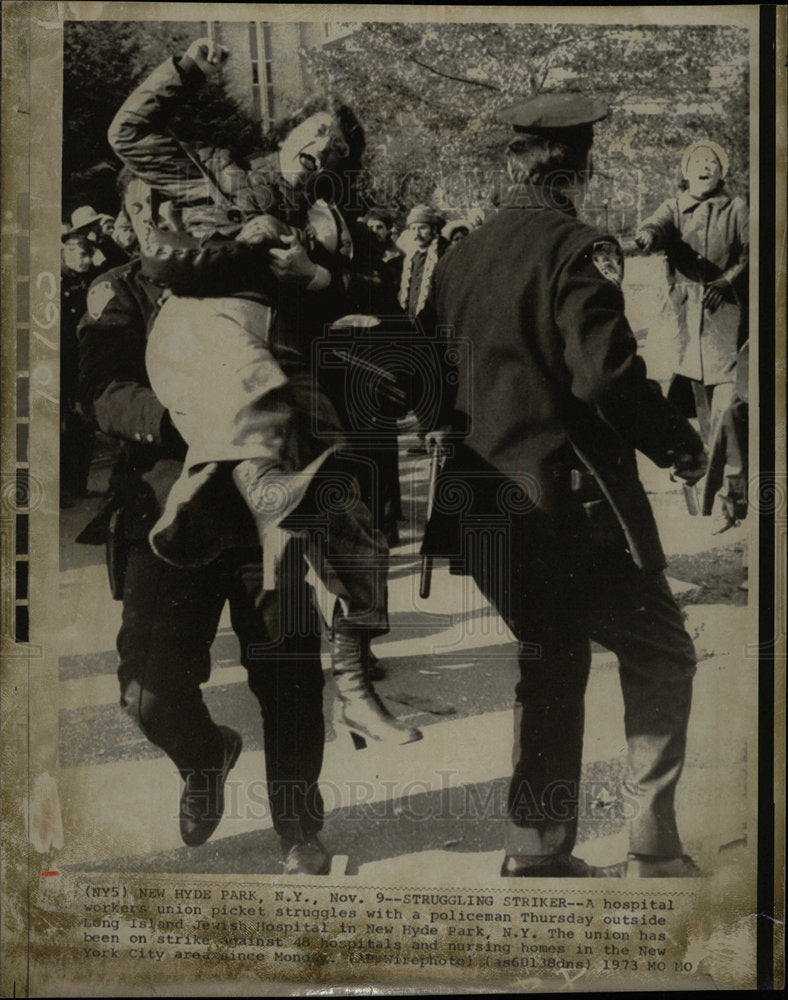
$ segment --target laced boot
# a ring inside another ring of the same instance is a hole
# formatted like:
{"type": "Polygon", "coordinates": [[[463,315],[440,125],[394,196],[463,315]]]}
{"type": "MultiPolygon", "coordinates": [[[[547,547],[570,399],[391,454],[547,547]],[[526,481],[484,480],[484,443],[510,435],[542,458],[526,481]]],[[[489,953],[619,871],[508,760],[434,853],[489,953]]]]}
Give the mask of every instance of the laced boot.
{"type": "Polygon", "coordinates": [[[369,679],[369,640],[360,630],[350,630],[335,627],[333,636],[332,665],[336,687],[342,707],[340,721],[350,732],[357,750],[371,744],[401,745],[421,740],[423,735],[420,730],[398,720],[390,713],[374,690],[369,679]]]}

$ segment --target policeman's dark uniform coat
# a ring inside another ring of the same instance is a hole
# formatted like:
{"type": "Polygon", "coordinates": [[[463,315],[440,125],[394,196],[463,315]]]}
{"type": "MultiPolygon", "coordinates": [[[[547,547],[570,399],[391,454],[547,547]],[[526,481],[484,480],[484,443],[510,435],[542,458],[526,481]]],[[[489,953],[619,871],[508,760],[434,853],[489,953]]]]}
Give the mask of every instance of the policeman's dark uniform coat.
{"type": "Polygon", "coordinates": [[[606,645],[619,656],[629,754],[627,789],[634,802],[630,849],[637,854],[677,858],[682,853],[673,810],[674,789],[682,768],[695,662],[694,650],[662,572],[665,562],[653,516],[637,474],[634,449],[640,449],[662,468],[671,465],[679,454],[702,452],[702,444],[687,422],[665,401],[657,385],[648,381],[625,315],[620,283],[624,258],[616,241],[577,220],[572,203],[556,188],[527,184],[515,187],[497,215],[442,258],[436,270],[433,296],[423,319],[470,341],[471,352],[456,375],[453,423],[466,429],[456,439],[437,486],[434,515],[425,536],[425,551],[450,557],[455,571],[470,573],[520,641],[513,774],[509,795],[508,855],[540,856],[570,852],[575,839],[584,719],[584,694],[590,666],[590,637],[606,645]]]}
{"type": "Polygon", "coordinates": [[[77,403],[78,365],[77,327],[86,307],[87,294],[91,283],[98,273],[96,268],[92,268],[87,274],[79,274],[63,265],[61,269],[60,358],[61,430],[60,453],[60,482],[61,502],[67,504],[74,498],[83,496],[86,491],[95,433],[93,428],[86,420],[77,403]]]}
{"type": "Polygon", "coordinates": [[[233,489],[221,491],[228,507],[217,516],[231,530],[223,556],[203,569],[178,569],[155,557],[146,538],[181,467],[186,448],[149,385],[145,368],[145,345],[163,290],[141,275],[138,259],[100,276],[88,295],[88,311],[80,326],[80,385],[82,402],[100,430],[126,442],[111,479],[111,490],[120,515],[120,545],[128,550],[122,594],[123,619],[118,641],[121,702],[149,739],[172,759],[184,778],[192,771],[218,769],[224,753],[222,734],[205,705],[200,687],[210,677],[210,650],[224,604],[228,600],[249,684],[261,707],[267,784],[274,828],[287,844],[307,839],[322,827],[323,806],[318,787],[324,740],[319,628],[300,559],[293,559],[278,592],[262,592],[261,557],[250,516],[233,489]]]}

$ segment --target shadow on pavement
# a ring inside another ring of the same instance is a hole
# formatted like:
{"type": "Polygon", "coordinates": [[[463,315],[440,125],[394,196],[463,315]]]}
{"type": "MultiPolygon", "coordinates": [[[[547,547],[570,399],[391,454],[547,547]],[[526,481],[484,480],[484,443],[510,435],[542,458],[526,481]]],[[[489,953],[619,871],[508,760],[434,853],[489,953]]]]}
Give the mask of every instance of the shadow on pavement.
{"type": "MultiPolygon", "coordinates": [[[[431,851],[445,851],[458,856],[457,869],[463,878],[469,874],[463,855],[500,851],[502,858],[505,832],[508,777],[409,795],[329,811],[320,837],[330,854],[348,856],[346,875],[358,875],[360,867],[375,862],[431,851]]],[[[180,848],[153,854],[112,859],[79,866],[79,871],[102,871],[281,875],[282,861],[278,838],[273,828],[222,838],[220,825],[218,837],[198,848],[180,848]]],[[[598,799],[583,804],[577,845],[621,831],[625,821],[606,800],[598,799]]],[[[599,761],[593,767],[599,780],[613,784],[621,778],[617,769],[602,775],[599,761]]],[[[591,776],[584,768],[584,781],[591,776]]]]}

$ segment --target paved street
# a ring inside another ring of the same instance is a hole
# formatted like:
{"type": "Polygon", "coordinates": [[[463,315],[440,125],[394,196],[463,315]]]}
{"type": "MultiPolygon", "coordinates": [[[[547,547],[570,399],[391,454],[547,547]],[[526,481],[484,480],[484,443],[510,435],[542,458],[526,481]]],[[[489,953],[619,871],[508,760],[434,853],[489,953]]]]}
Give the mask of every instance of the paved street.
{"type": "MultiPolygon", "coordinates": [[[[323,840],[335,856],[333,872],[377,880],[404,878],[437,885],[498,876],[511,748],[515,642],[468,579],[450,576],[444,563],[437,562],[430,599],[418,599],[418,547],[423,529],[428,460],[406,453],[416,438],[402,434],[401,477],[406,518],[401,544],[392,554],[390,582],[391,632],[373,643],[387,675],[376,687],[397,715],[423,728],[424,740],[392,751],[354,750],[348,734],[329,725],[322,785],[328,811],[323,840]]],[[[57,699],[59,708],[59,789],[66,841],[56,863],[63,869],[277,874],[281,870],[278,846],[266,809],[261,731],[256,702],[248,691],[229,620],[224,617],[212,649],[214,669],[204,694],[216,720],[241,731],[245,748],[229,779],[227,813],[212,841],[197,850],[183,847],[178,832],[179,779],[170,763],[144,739],[118,706],[115,642],[122,607],[109,596],[102,549],[72,543],[99,501],[93,497],[62,513],[61,595],[62,641],[57,699]]],[[[687,763],[679,794],[679,821],[688,849],[709,868],[719,864],[719,848],[740,845],[747,834],[745,794],[754,763],[747,755],[748,733],[755,734],[756,661],[742,656],[747,618],[744,559],[746,528],[713,535],[713,518],[689,518],[679,488],[646,461],[642,469],[670,560],[669,574],[697,640],[699,657],[687,763]]],[[[622,704],[614,656],[595,646],[587,702],[587,734],[578,854],[593,863],[613,863],[626,853],[626,840],[617,791],[625,766],[622,704]]],[[[95,463],[90,486],[98,492],[105,488],[108,466],[95,463]]],[[[332,719],[333,685],[326,684],[326,719],[332,719]]]]}

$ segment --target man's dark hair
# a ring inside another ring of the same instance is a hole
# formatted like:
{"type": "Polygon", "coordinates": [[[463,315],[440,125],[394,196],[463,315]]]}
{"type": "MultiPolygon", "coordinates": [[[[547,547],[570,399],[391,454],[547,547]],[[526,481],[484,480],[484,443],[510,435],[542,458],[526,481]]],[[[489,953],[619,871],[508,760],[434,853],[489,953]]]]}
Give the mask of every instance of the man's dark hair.
{"type": "Polygon", "coordinates": [[[322,198],[337,204],[348,219],[357,220],[367,208],[361,191],[362,159],[366,143],[364,130],[351,108],[335,95],[319,95],[308,99],[295,112],[276,123],[267,135],[268,145],[273,141],[277,147],[292,130],[313,115],[322,112],[330,114],[336,123],[348,148],[348,153],[331,173],[323,172],[307,177],[306,194],[310,202],[322,198]]]}
{"type": "Polygon", "coordinates": [[[322,112],[330,114],[336,121],[349,148],[348,155],[340,166],[341,170],[359,171],[361,167],[361,161],[366,143],[364,130],[351,108],[335,95],[318,95],[310,98],[292,114],[280,120],[272,127],[271,134],[278,144],[282,142],[292,130],[313,115],[322,112]]]}
{"type": "Polygon", "coordinates": [[[518,135],[508,146],[506,155],[507,167],[511,180],[516,183],[570,183],[577,177],[586,175],[588,153],[592,146],[593,134],[590,126],[570,130],[561,130],[561,135],[546,130],[540,133],[529,132],[518,135]]]}
{"type": "Polygon", "coordinates": [[[393,216],[391,212],[384,208],[374,206],[369,208],[366,214],[366,220],[375,220],[383,222],[387,229],[391,229],[393,225],[393,216]]]}
{"type": "Polygon", "coordinates": [[[66,234],[62,237],[61,242],[62,246],[77,244],[84,250],[91,253],[95,250],[95,246],[85,234],[75,232],[66,234]]]}

